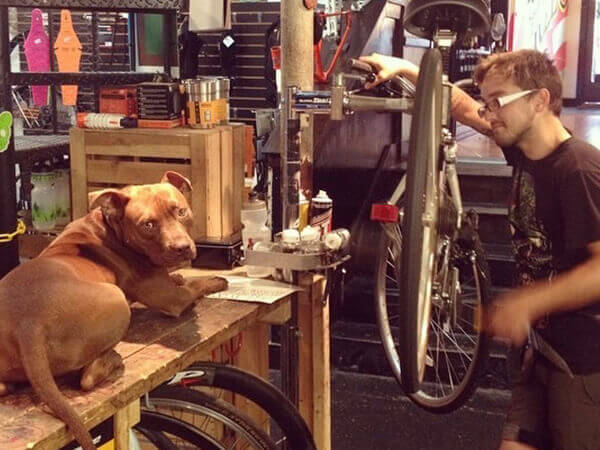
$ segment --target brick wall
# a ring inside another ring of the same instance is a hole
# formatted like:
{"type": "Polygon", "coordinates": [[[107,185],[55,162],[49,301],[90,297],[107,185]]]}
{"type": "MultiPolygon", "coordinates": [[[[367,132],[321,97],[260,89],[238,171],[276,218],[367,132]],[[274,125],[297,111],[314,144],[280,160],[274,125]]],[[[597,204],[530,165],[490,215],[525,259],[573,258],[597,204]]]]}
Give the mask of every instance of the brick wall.
{"type": "MultiPolygon", "coordinates": [[[[267,83],[265,79],[266,53],[266,42],[265,33],[270,26],[279,16],[280,2],[233,2],[232,7],[232,31],[236,37],[238,49],[234,75],[232,82],[231,113],[232,120],[254,124],[254,110],[258,108],[271,108],[276,106],[267,100],[267,83]]],[[[205,54],[199,57],[199,75],[222,75],[219,52],[219,42],[221,33],[199,33],[205,44],[203,50],[205,54]]]]}

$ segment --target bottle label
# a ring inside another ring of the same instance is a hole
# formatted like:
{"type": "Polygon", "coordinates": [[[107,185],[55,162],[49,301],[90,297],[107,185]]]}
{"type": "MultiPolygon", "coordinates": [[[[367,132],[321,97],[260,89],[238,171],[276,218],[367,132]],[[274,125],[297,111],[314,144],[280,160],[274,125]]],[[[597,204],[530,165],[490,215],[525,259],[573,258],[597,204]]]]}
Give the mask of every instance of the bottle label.
{"type": "Polygon", "coordinates": [[[318,210],[314,211],[317,208],[313,208],[313,216],[312,216],[310,225],[318,228],[321,237],[327,232],[331,231],[332,223],[332,209],[330,208],[324,210],[318,210]]]}

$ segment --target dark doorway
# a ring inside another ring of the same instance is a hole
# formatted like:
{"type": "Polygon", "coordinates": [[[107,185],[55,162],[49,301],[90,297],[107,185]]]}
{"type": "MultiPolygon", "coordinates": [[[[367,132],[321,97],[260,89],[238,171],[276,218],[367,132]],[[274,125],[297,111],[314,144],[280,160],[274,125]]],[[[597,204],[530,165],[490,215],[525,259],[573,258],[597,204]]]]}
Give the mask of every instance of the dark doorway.
{"type": "Polygon", "coordinates": [[[582,0],[580,39],[578,83],[578,95],[579,99],[585,102],[600,102],[600,0],[582,0]]]}

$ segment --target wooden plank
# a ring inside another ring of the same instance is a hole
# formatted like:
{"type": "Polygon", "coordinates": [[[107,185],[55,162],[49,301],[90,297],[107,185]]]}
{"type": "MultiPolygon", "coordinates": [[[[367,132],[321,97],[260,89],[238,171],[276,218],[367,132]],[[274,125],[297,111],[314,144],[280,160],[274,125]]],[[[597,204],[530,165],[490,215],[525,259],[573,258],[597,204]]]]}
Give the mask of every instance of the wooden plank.
{"type": "Polygon", "coordinates": [[[313,379],[313,433],[318,449],[331,450],[331,384],[330,361],[330,335],[329,312],[329,303],[327,298],[327,304],[323,305],[321,300],[323,296],[325,287],[325,280],[321,277],[318,281],[310,280],[312,284],[312,339],[313,379]]]}
{"type": "Polygon", "coordinates": [[[322,277],[316,277],[309,273],[300,273],[299,284],[305,289],[298,293],[298,325],[301,335],[299,346],[299,409],[302,416],[306,421],[313,434],[318,449],[331,450],[331,417],[329,347],[329,305],[322,305],[322,295],[324,287],[322,277]]]}
{"type": "Polygon", "coordinates": [[[152,157],[165,158],[163,157],[190,159],[189,144],[189,134],[184,131],[180,131],[175,133],[163,132],[167,130],[145,130],[142,132],[127,129],[129,130],[111,130],[110,133],[98,131],[86,131],[86,145],[85,150],[87,154],[123,156],[152,157]]]}
{"type": "Polygon", "coordinates": [[[236,230],[237,226],[234,222],[233,210],[235,209],[234,202],[234,179],[233,134],[233,128],[229,126],[220,127],[221,150],[220,150],[221,188],[221,211],[222,217],[221,230],[222,236],[231,236],[236,230]]]}
{"type": "Polygon", "coordinates": [[[271,313],[264,316],[261,320],[263,322],[272,325],[282,325],[291,319],[291,301],[288,301],[280,306],[279,308],[271,313]]]}
{"type": "Polygon", "coordinates": [[[233,128],[233,214],[234,233],[242,230],[241,213],[243,199],[244,183],[244,165],[244,156],[246,133],[246,126],[242,124],[236,124],[233,128]]]}
{"type": "Polygon", "coordinates": [[[114,442],[115,450],[129,450],[130,446],[129,447],[130,429],[140,421],[140,402],[138,398],[124,408],[120,409],[115,413],[113,422],[114,436],[114,442]]]}
{"type": "Polygon", "coordinates": [[[211,238],[220,238],[224,235],[222,234],[223,226],[222,222],[223,208],[221,193],[222,180],[220,149],[221,140],[220,133],[215,133],[207,136],[204,151],[206,155],[205,179],[206,197],[206,203],[202,206],[206,212],[206,237],[211,238]]]}
{"type": "Polygon", "coordinates": [[[207,184],[208,184],[207,167],[207,154],[205,149],[208,145],[209,135],[191,135],[190,140],[191,168],[190,180],[192,184],[193,190],[191,194],[190,206],[194,214],[194,224],[192,234],[192,238],[196,241],[206,236],[207,232],[206,208],[208,191],[207,184]]]}
{"type": "Polygon", "coordinates": [[[170,170],[178,172],[184,176],[189,178],[191,175],[191,169],[190,165],[184,164],[175,164],[148,162],[133,162],[117,160],[87,160],[87,181],[90,183],[112,183],[129,185],[130,184],[149,184],[158,183],[165,172],[170,170]]]}
{"type": "Polygon", "coordinates": [[[71,204],[73,219],[79,218],[83,216],[87,213],[87,207],[88,203],[87,196],[87,169],[85,151],[85,135],[83,130],[78,128],[72,128],[70,131],[70,158],[71,200],[71,204]]]}

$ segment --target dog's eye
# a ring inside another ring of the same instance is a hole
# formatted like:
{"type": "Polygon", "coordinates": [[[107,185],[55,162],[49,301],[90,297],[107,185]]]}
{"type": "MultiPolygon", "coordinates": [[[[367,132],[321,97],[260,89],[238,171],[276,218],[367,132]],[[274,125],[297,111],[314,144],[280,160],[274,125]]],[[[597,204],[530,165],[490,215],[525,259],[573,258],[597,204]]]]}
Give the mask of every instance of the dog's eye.
{"type": "Polygon", "coordinates": [[[177,211],[177,215],[180,217],[185,217],[187,214],[187,209],[185,208],[179,208],[177,211]]]}
{"type": "Polygon", "coordinates": [[[155,221],[151,220],[150,220],[143,223],[142,226],[143,231],[149,233],[153,232],[156,228],[157,226],[155,221]]]}

